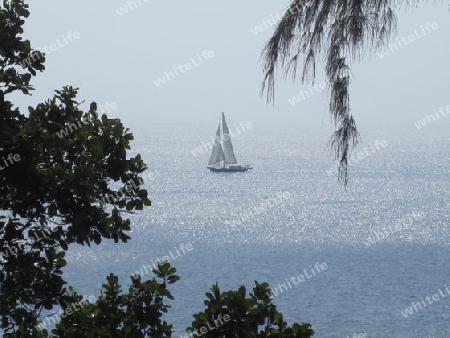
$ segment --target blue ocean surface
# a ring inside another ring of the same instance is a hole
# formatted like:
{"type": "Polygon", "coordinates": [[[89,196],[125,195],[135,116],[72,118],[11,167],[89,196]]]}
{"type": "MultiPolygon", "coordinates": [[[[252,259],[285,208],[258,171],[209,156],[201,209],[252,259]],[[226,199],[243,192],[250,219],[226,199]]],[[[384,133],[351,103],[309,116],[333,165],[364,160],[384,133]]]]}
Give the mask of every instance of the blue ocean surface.
{"type": "Polygon", "coordinates": [[[193,314],[204,309],[205,292],[217,281],[223,292],[245,285],[250,292],[255,280],[268,283],[279,292],[272,299],[289,324],[309,322],[316,333],[314,337],[351,337],[355,334],[369,337],[450,337],[450,283],[450,233],[449,229],[450,191],[450,161],[448,133],[428,130],[419,133],[411,128],[404,131],[380,130],[362,133],[364,137],[355,152],[364,152],[350,167],[350,182],[346,190],[337,180],[328,146],[329,131],[311,131],[303,127],[287,129],[267,128],[254,128],[232,138],[237,158],[243,164],[252,164],[254,169],[245,173],[212,173],[206,167],[210,152],[207,145],[203,154],[194,151],[210,140],[216,127],[193,126],[189,128],[181,124],[173,126],[143,126],[131,129],[135,136],[131,154],[140,153],[149,168],[143,177],[153,205],[131,216],[131,242],[118,244],[105,240],[100,246],[85,247],[75,246],[70,249],[65,275],[70,285],[74,285],[80,294],[98,296],[107,275],[112,271],[119,276],[124,292],[130,284],[130,275],[168,255],[181,278],[171,289],[176,300],[168,302],[172,307],[164,318],[175,326],[174,337],[180,337],[193,320],[193,314]],[[325,262],[326,270],[314,268],[325,262]],[[379,147],[383,139],[388,146],[379,147]],[[190,243],[192,250],[183,250],[190,243]],[[301,283],[295,278],[305,276],[301,283]],[[431,300],[436,293],[440,299],[431,300]]]}

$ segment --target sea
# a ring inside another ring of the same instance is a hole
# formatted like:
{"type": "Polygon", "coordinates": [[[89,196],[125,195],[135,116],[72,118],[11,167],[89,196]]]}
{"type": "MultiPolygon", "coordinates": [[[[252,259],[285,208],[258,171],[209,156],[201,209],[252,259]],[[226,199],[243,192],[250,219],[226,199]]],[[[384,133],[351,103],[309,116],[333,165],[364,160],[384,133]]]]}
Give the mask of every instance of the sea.
{"type": "Polygon", "coordinates": [[[142,270],[144,279],[153,277],[142,268],[168,256],[181,279],[169,288],[175,299],[166,301],[171,307],[163,319],[174,325],[173,337],[186,337],[185,329],[193,322],[193,314],[204,310],[205,293],[217,282],[222,291],[235,290],[243,284],[250,293],[255,282],[268,282],[273,291],[273,301],[288,324],[310,322],[317,337],[450,337],[450,237],[449,224],[450,198],[450,136],[446,130],[437,131],[430,125],[423,129],[386,127],[361,131],[362,137],[350,166],[349,184],[345,187],[337,181],[336,163],[329,151],[330,128],[314,129],[304,125],[254,127],[238,133],[236,129],[231,137],[238,162],[252,165],[253,169],[244,173],[213,173],[206,168],[210,152],[209,147],[216,125],[161,124],[141,124],[131,129],[135,137],[129,155],[141,154],[149,169],[143,174],[144,186],[148,191],[153,205],[133,214],[125,214],[131,221],[130,242],[117,244],[105,239],[100,245],[71,247],[67,255],[66,279],[80,294],[97,296],[111,271],[119,276],[123,292],[131,285],[130,275],[142,270]]]}

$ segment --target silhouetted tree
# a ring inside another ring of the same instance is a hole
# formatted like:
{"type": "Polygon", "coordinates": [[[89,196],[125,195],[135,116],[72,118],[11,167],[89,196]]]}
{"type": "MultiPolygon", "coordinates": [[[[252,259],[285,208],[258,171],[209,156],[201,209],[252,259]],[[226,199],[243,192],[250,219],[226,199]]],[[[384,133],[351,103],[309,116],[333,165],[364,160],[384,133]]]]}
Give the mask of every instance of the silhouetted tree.
{"type": "Polygon", "coordinates": [[[243,285],[236,291],[221,292],[217,283],[213,285],[210,292],[206,293],[208,299],[205,301],[206,309],[202,312],[194,314],[194,320],[191,326],[187,329],[194,337],[199,336],[207,338],[225,337],[230,338],[249,337],[262,338],[266,337],[279,338],[283,337],[288,338],[310,338],[314,333],[309,323],[303,323],[302,325],[295,323],[290,327],[284,322],[282,314],[276,310],[276,305],[272,304],[271,293],[268,283],[264,283],[260,284],[255,280],[255,286],[247,298],[246,289],[243,285]]]}
{"type": "Polygon", "coordinates": [[[281,20],[276,27],[273,35],[265,46],[262,53],[264,76],[262,88],[262,95],[265,91],[267,102],[273,102],[274,96],[275,76],[277,65],[282,68],[284,77],[296,78],[298,62],[302,62],[301,77],[302,83],[310,81],[314,84],[316,73],[316,62],[325,60],[325,72],[330,92],[329,110],[336,129],[330,141],[332,150],[339,162],[338,178],[347,186],[348,178],[348,159],[351,151],[358,144],[359,136],[354,119],[351,113],[349,98],[349,87],[351,76],[349,64],[353,61],[361,58],[366,50],[372,53],[376,50],[387,44],[389,39],[396,29],[396,19],[395,12],[401,8],[418,4],[419,0],[399,0],[395,1],[389,0],[292,0],[281,20]]]}
{"type": "Polygon", "coordinates": [[[76,100],[77,89],[68,86],[56,91],[54,97],[34,108],[29,107],[27,117],[6,98],[11,93],[20,91],[27,95],[33,88],[29,83],[37,71],[44,71],[45,54],[32,50],[30,41],[22,39],[24,19],[30,15],[23,0],[4,1],[0,11],[0,227],[0,326],[4,331],[4,337],[39,336],[34,327],[42,311],[62,303],[66,283],[62,277],[62,268],[66,265],[64,253],[72,243],[87,244],[100,243],[103,238],[126,242],[130,238],[126,233],[130,228],[130,220],[121,217],[124,210],[140,210],[145,205],[150,205],[146,191],[139,188],[143,182],[139,174],[145,171],[146,167],[139,155],[127,159],[126,152],[133,137],[118,119],[108,119],[106,115],[98,117],[96,103],[91,103],[87,113],[79,109],[80,103],[76,100]]]}

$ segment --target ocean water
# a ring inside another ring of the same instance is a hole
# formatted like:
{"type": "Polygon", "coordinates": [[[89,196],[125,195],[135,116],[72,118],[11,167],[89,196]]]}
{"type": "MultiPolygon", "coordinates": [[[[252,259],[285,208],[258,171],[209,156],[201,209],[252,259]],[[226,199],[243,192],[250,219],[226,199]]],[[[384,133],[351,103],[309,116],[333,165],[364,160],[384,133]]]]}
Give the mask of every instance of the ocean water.
{"type": "Polygon", "coordinates": [[[165,319],[175,325],[174,337],[179,337],[192,322],[192,314],[202,310],[205,294],[216,281],[224,292],[245,285],[250,292],[255,280],[269,282],[272,288],[282,288],[273,300],[288,322],[310,322],[316,337],[411,337],[448,337],[450,333],[450,298],[445,288],[450,286],[450,233],[448,229],[450,204],[450,159],[448,134],[430,129],[420,133],[414,130],[362,132],[364,138],[357,151],[366,154],[350,166],[350,185],[345,189],[337,182],[335,174],[326,174],[334,165],[327,146],[329,131],[313,131],[299,127],[289,129],[253,128],[232,139],[238,160],[244,164],[251,163],[255,169],[245,173],[212,173],[205,168],[210,151],[194,156],[192,151],[209,141],[215,126],[152,126],[131,129],[135,136],[132,153],[140,153],[150,168],[144,177],[153,205],[131,216],[132,225],[131,242],[118,245],[105,240],[99,247],[73,247],[68,254],[67,279],[81,294],[98,296],[101,285],[110,271],[118,275],[125,291],[130,283],[130,275],[159,258],[173,254],[172,262],[182,279],[171,288],[175,299],[165,319]],[[287,283],[290,279],[307,273],[310,277],[300,284],[287,283]],[[317,262],[327,268],[313,275],[311,270],[317,262]],[[431,303],[424,299],[440,292],[444,295],[431,303]],[[402,313],[414,303],[423,303],[416,306],[406,318],[402,313]],[[179,247],[190,243],[193,250],[183,253],[179,247]],[[374,146],[377,140],[386,142],[386,147],[374,146]]]}

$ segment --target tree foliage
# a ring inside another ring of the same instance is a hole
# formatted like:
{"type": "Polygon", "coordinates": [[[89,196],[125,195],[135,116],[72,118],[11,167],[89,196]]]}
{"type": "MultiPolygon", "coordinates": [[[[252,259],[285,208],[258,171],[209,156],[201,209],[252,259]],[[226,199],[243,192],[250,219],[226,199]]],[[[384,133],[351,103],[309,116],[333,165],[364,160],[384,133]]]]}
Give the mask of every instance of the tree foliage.
{"type": "Polygon", "coordinates": [[[5,98],[8,94],[19,90],[26,94],[31,90],[30,79],[44,68],[45,56],[28,63],[36,51],[31,50],[29,41],[21,38],[23,21],[29,14],[26,4],[19,0],[4,1],[0,11],[0,156],[2,166],[0,173],[0,233],[1,268],[0,275],[0,304],[1,328],[5,330],[5,337],[29,333],[41,311],[62,303],[62,297],[65,291],[61,268],[65,267],[64,252],[71,243],[87,244],[100,243],[103,238],[126,242],[129,238],[130,221],[122,216],[124,210],[139,210],[150,203],[145,190],[139,189],[143,181],[139,175],[147,168],[139,155],[127,159],[126,152],[133,137],[118,119],[109,119],[106,115],[98,116],[94,102],[85,113],[79,108],[81,104],[77,99],[77,88],[68,86],[56,91],[54,97],[34,108],[30,107],[28,117],[5,98]],[[20,160],[8,162],[8,158],[15,158],[20,160]],[[60,134],[64,129],[68,135],[60,134]]]}
{"type": "Polygon", "coordinates": [[[45,68],[43,64],[45,61],[45,57],[36,57],[38,51],[32,50],[30,41],[22,39],[21,35],[23,31],[24,18],[29,16],[28,6],[22,1],[18,0],[9,1],[3,0],[3,8],[0,7],[0,82],[0,102],[4,101],[4,94],[10,93],[16,90],[20,90],[27,95],[30,91],[34,89],[30,84],[31,77],[36,75],[36,71],[43,71],[45,68]],[[24,69],[19,70],[20,67],[24,69]]]}
{"type": "Polygon", "coordinates": [[[271,299],[269,285],[265,283],[260,284],[255,280],[255,286],[252,293],[247,296],[245,286],[240,286],[238,290],[234,291],[221,292],[217,283],[211,287],[211,292],[205,293],[208,299],[203,302],[206,306],[205,310],[194,315],[194,320],[187,332],[196,333],[200,336],[207,338],[224,337],[249,337],[262,338],[266,337],[305,338],[311,337],[314,333],[309,323],[298,324],[294,323],[290,328],[283,319],[283,315],[277,310],[271,299]]]}
{"type": "Polygon", "coordinates": [[[319,0],[292,0],[270,39],[265,46],[262,53],[264,76],[262,88],[262,95],[265,91],[267,102],[273,101],[274,97],[275,78],[277,66],[281,66],[284,77],[296,78],[298,64],[302,62],[301,71],[301,77],[302,83],[310,80],[314,83],[318,63],[324,60],[326,77],[330,93],[329,112],[336,129],[330,141],[331,149],[339,163],[338,179],[346,185],[348,181],[348,159],[353,148],[358,144],[359,136],[355,121],[351,113],[349,96],[349,87],[351,79],[350,62],[360,60],[366,51],[372,53],[379,48],[386,45],[396,29],[396,20],[395,11],[402,7],[416,5],[420,0],[331,0],[327,1],[319,0]]]}
{"type": "MultiPolygon", "coordinates": [[[[161,319],[171,306],[165,304],[165,299],[174,299],[168,289],[168,285],[176,282],[180,278],[175,274],[176,270],[168,262],[158,266],[158,270],[152,270],[161,282],[154,278],[143,282],[140,276],[131,277],[132,283],[127,293],[123,294],[117,276],[110,274],[107,278],[107,283],[103,285],[104,292],[98,299],[95,304],[90,303],[84,306],[78,311],[61,319],[52,333],[61,338],[93,337],[92,338],[154,337],[163,338],[172,336],[172,325],[161,319]]],[[[66,306],[80,301],[82,297],[72,291],[65,299],[66,306]]]]}
{"type": "MultiPolygon", "coordinates": [[[[143,282],[140,275],[131,276],[131,284],[127,293],[123,293],[118,277],[111,273],[107,278],[107,283],[103,284],[102,293],[95,303],[83,302],[82,297],[71,288],[63,297],[63,312],[59,321],[51,331],[53,335],[62,338],[90,337],[95,338],[142,338],[146,337],[161,338],[170,338],[173,332],[172,326],[162,319],[163,315],[168,312],[171,306],[165,303],[165,299],[174,300],[169,288],[170,284],[176,283],[180,278],[176,273],[176,269],[168,263],[162,263],[153,272],[156,277],[143,282]],[[77,308],[77,311],[66,311],[72,307],[77,308]],[[72,305],[77,303],[78,307],[72,305]]],[[[217,284],[213,285],[210,292],[206,293],[207,298],[204,302],[207,307],[204,311],[193,315],[194,319],[192,326],[186,329],[191,337],[220,337],[231,338],[250,337],[261,338],[265,337],[280,338],[309,338],[315,334],[309,323],[300,324],[296,323],[289,327],[271,300],[269,285],[265,283],[260,284],[256,281],[252,293],[247,296],[245,287],[241,286],[238,290],[234,291],[221,292],[217,284]]],[[[43,320],[36,328],[37,332],[45,337],[50,334],[43,320]]]]}

